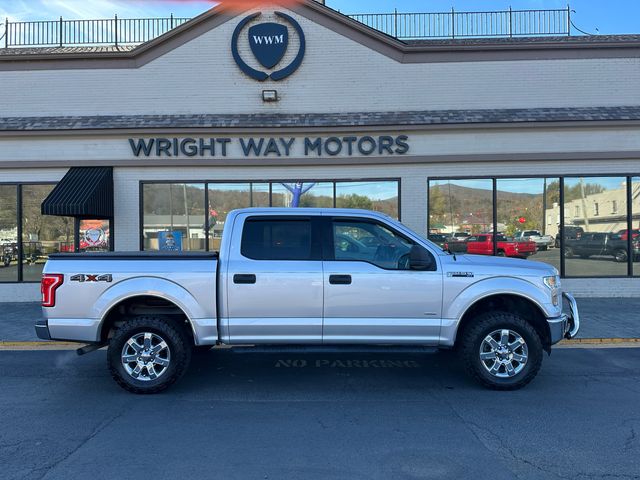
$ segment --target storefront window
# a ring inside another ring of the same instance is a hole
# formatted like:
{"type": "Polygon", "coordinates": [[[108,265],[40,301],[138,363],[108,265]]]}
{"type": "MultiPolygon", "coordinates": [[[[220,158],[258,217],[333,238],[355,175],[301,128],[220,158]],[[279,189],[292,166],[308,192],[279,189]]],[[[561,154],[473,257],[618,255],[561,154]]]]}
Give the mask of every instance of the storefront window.
{"type": "Polygon", "coordinates": [[[316,207],[331,208],[335,205],[344,208],[363,208],[382,212],[394,218],[399,218],[399,182],[395,180],[363,180],[338,182],[330,181],[272,182],[210,182],[203,184],[163,184],[145,183],[142,190],[143,212],[143,249],[148,250],[169,249],[179,251],[188,249],[185,242],[187,227],[190,233],[189,250],[219,250],[226,217],[231,210],[249,207],[316,207]],[[204,243],[206,221],[209,228],[209,243],[204,243]],[[185,216],[185,210],[190,214],[185,216]]]}
{"type": "Polygon", "coordinates": [[[333,182],[317,182],[310,181],[306,182],[294,182],[272,183],[272,206],[277,207],[315,207],[332,208],[334,205],[333,182]]]}
{"type": "MultiPolygon", "coordinates": [[[[457,253],[466,253],[468,245],[467,241],[470,237],[483,233],[490,233],[493,229],[493,183],[491,179],[468,180],[443,180],[429,181],[429,235],[432,240],[440,244],[446,243],[450,251],[457,253]]],[[[482,250],[489,254],[493,253],[493,246],[489,245],[489,250],[482,250]]],[[[474,253],[482,253],[478,251],[474,253]]]]}
{"type": "Polygon", "coordinates": [[[559,178],[529,178],[527,179],[497,179],[497,211],[498,231],[504,235],[508,242],[514,242],[527,258],[547,263],[560,270],[560,260],[559,239],[556,243],[560,222],[559,197],[559,178]],[[527,250],[527,244],[535,248],[527,250]]]}
{"type": "Polygon", "coordinates": [[[110,247],[110,224],[109,220],[81,220],[79,230],[80,239],[79,240],[79,245],[80,251],[91,251],[96,252],[105,251],[109,251],[110,247]]]}
{"type": "Polygon", "coordinates": [[[205,234],[205,184],[193,184],[175,183],[173,184],[145,184],[143,188],[143,242],[145,250],[178,251],[201,251],[206,249],[205,234]]]}
{"type": "Polygon", "coordinates": [[[13,185],[0,185],[0,282],[16,282],[18,279],[18,224],[17,201],[17,186],[13,185]]]}
{"type": "Polygon", "coordinates": [[[567,177],[564,181],[564,215],[565,224],[563,229],[564,241],[565,272],[566,276],[627,276],[628,266],[628,251],[626,239],[627,227],[627,190],[625,177],[567,177]],[[614,213],[614,201],[616,213],[614,213]]]}
{"type": "Polygon", "coordinates": [[[382,212],[393,218],[399,218],[398,199],[398,181],[360,181],[356,182],[336,182],[336,208],[358,208],[382,212]]]}
{"type": "Polygon", "coordinates": [[[72,252],[74,243],[74,219],[70,217],[46,216],[41,215],[41,204],[55,186],[53,185],[23,185],[22,190],[22,218],[23,280],[29,282],[40,282],[42,271],[48,255],[52,253],[63,252],[72,252]]]}
{"type": "Polygon", "coordinates": [[[231,211],[237,209],[251,207],[268,207],[270,202],[269,197],[269,183],[208,183],[208,194],[209,243],[209,250],[219,250],[223,230],[227,215],[231,211]]]}

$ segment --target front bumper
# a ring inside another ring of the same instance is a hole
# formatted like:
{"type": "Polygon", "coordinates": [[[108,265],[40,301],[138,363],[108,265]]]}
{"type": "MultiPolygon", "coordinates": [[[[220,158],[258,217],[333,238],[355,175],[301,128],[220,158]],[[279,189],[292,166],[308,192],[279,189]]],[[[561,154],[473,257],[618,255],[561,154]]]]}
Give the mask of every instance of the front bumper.
{"type": "Polygon", "coordinates": [[[550,331],[550,336],[551,344],[554,344],[565,338],[570,339],[575,337],[579,331],[580,325],[579,313],[576,300],[570,293],[563,293],[563,299],[566,299],[569,307],[569,312],[563,313],[560,317],[547,319],[550,331]]]}

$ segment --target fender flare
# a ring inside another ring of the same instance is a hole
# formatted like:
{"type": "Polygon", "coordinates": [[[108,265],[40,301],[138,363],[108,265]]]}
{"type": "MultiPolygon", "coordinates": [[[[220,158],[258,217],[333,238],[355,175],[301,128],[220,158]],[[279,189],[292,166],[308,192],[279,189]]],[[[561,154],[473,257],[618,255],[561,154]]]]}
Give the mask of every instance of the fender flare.
{"type": "Polygon", "coordinates": [[[177,284],[163,278],[148,276],[121,281],[109,288],[97,299],[92,308],[92,317],[100,319],[98,331],[99,336],[106,319],[112,309],[127,299],[146,296],[159,298],[172,303],[184,313],[190,325],[195,339],[198,340],[193,322],[194,319],[206,317],[205,313],[194,297],[185,289],[177,284]]]}
{"type": "Polygon", "coordinates": [[[513,277],[494,277],[479,281],[471,285],[457,295],[457,296],[449,306],[446,312],[443,312],[443,318],[454,319],[457,321],[456,331],[464,315],[479,301],[492,296],[505,295],[518,296],[535,304],[542,314],[547,317],[555,317],[557,312],[550,309],[549,300],[540,289],[528,281],[513,277]]]}

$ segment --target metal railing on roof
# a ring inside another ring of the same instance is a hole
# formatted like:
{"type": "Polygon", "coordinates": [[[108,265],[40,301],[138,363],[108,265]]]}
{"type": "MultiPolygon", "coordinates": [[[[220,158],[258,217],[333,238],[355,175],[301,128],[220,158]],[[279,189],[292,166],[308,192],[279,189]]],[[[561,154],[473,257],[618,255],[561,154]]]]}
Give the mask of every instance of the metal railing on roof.
{"type": "Polygon", "coordinates": [[[571,34],[571,10],[568,5],[566,9],[540,10],[513,10],[477,12],[459,12],[454,10],[436,13],[403,13],[395,11],[391,13],[361,14],[352,14],[348,16],[370,27],[399,39],[442,39],[495,37],[538,36],[567,36],[571,34]]]}
{"type": "Polygon", "coordinates": [[[111,19],[79,20],[64,20],[62,16],[57,20],[49,21],[10,22],[7,17],[5,25],[4,40],[5,47],[64,46],[93,45],[125,45],[140,44],[153,39],[187,22],[190,18],[172,16],[161,18],[140,18],[134,19],[120,18],[116,15],[111,19]]]}
{"type": "MultiPolygon", "coordinates": [[[[398,39],[430,39],[533,36],[571,35],[571,10],[568,5],[566,9],[544,10],[513,10],[478,12],[461,12],[455,11],[431,13],[404,13],[396,11],[391,13],[349,14],[350,18],[398,39]]],[[[149,41],[187,22],[190,18],[178,17],[127,19],[116,17],[109,19],[81,20],[65,20],[61,17],[57,20],[47,21],[10,22],[7,17],[4,27],[4,47],[13,47],[103,45],[134,45],[149,41]]]]}

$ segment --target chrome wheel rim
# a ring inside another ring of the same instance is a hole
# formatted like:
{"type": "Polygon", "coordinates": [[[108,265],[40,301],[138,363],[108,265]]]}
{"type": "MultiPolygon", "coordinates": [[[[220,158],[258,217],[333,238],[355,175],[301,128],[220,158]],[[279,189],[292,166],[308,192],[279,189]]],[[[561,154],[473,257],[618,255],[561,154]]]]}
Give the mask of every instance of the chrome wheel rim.
{"type": "Polygon", "coordinates": [[[144,381],[152,381],[162,376],[167,370],[170,363],[171,357],[170,349],[164,339],[159,334],[148,332],[141,332],[130,337],[123,347],[121,355],[122,364],[128,375],[137,380],[144,381]]]}
{"type": "Polygon", "coordinates": [[[484,339],[481,344],[479,353],[481,362],[484,368],[493,376],[500,378],[510,378],[520,373],[524,368],[528,359],[528,348],[524,339],[515,331],[508,329],[500,329],[489,333],[484,339]]]}

